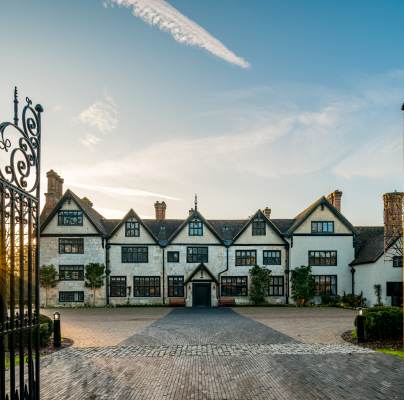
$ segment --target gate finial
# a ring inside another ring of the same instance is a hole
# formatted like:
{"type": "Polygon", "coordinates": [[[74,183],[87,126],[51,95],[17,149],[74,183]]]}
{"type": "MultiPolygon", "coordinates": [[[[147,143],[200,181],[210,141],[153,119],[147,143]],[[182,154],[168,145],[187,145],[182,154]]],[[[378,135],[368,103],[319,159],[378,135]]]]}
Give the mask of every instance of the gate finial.
{"type": "Polygon", "coordinates": [[[17,127],[18,125],[18,120],[19,122],[18,115],[18,91],[17,86],[15,86],[14,91],[14,123],[17,127]]]}

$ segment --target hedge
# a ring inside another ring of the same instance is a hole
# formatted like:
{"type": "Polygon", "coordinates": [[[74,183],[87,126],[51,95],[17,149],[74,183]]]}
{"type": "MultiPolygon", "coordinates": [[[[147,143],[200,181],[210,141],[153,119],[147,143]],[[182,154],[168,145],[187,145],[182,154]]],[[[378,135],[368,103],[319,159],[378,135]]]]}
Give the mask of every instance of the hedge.
{"type": "MultiPolygon", "coordinates": [[[[47,346],[50,338],[53,332],[53,323],[52,319],[46,316],[41,314],[40,317],[40,346],[43,347],[47,346]]],[[[23,339],[24,347],[26,347],[28,343],[29,331],[24,331],[23,335],[23,339]]],[[[15,334],[15,348],[19,348],[19,334],[15,334]]],[[[34,343],[34,337],[31,342],[34,343]]],[[[5,348],[8,348],[7,342],[5,348]]]]}
{"type": "Polygon", "coordinates": [[[403,334],[403,313],[401,308],[395,307],[381,306],[383,307],[373,307],[368,309],[364,309],[364,318],[365,340],[397,339],[401,338],[403,334]]]}

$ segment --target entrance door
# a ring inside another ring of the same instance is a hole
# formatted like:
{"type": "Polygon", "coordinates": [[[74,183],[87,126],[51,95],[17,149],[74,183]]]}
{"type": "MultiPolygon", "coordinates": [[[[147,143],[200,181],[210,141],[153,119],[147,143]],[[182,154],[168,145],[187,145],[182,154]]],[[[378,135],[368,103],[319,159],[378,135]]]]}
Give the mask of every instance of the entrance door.
{"type": "Polygon", "coordinates": [[[196,307],[210,307],[211,303],[211,286],[210,282],[208,283],[193,283],[193,289],[192,293],[193,295],[193,306],[196,307]]]}

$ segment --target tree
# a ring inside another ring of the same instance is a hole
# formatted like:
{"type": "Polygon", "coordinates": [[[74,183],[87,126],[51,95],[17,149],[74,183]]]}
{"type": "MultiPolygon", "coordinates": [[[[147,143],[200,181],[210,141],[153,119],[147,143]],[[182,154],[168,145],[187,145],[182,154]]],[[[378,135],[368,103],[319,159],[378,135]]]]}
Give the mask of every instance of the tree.
{"type": "Polygon", "coordinates": [[[292,293],[292,298],[298,305],[303,306],[315,295],[315,281],[313,276],[311,273],[311,266],[302,266],[293,270],[291,275],[292,293]]]}
{"type": "Polygon", "coordinates": [[[257,265],[250,269],[251,280],[250,299],[254,304],[261,304],[265,303],[265,297],[267,294],[268,287],[271,271],[265,268],[264,268],[257,265]]]}
{"type": "Polygon", "coordinates": [[[105,267],[103,264],[95,263],[88,263],[85,268],[85,286],[92,289],[93,295],[93,306],[95,306],[95,296],[96,290],[100,288],[104,285],[105,271],[105,267]]]}
{"type": "Polygon", "coordinates": [[[41,287],[45,288],[45,307],[47,306],[48,296],[48,289],[56,287],[58,280],[58,274],[56,268],[52,265],[42,265],[40,269],[40,283],[41,287]]]}

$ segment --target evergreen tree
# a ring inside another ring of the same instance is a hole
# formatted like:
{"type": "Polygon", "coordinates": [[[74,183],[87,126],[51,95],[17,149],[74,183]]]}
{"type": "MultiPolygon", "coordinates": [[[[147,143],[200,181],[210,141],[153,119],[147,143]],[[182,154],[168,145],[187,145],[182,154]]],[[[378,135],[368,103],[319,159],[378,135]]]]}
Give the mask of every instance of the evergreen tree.
{"type": "Polygon", "coordinates": [[[85,268],[85,286],[92,289],[93,295],[93,306],[95,306],[95,298],[96,290],[100,288],[104,285],[105,271],[105,265],[98,263],[88,263],[85,268]]]}

